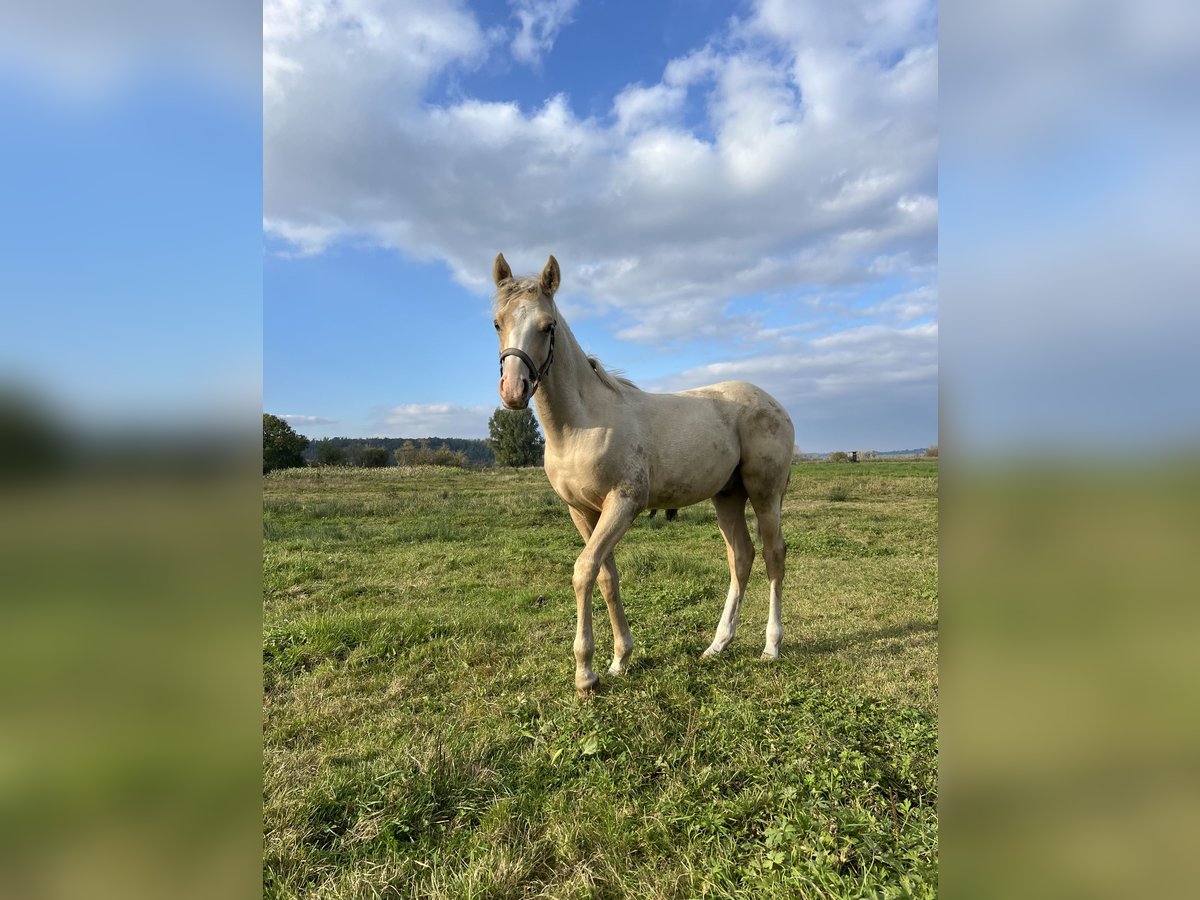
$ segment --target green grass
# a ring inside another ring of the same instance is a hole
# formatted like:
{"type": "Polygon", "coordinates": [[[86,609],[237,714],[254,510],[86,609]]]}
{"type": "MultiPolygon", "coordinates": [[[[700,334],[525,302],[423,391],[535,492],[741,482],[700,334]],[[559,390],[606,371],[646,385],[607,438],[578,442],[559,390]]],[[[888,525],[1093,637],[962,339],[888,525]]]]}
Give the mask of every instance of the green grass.
{"type": "MultiPolygon", "coordinates": [[[[782,659],[760,663],[768,591],[757,559],[735,642],[719,659],[703,660],[729,583],[725,554],[711,505],[684,509],[675,523],[641,517],[617,548],[622,591],[636,646],[632,670],[583,702],[574,693],[572,565],[582,543],[541,471],[301,470],[274,473],[264,481],[264,745],[265,893],[273,897],[786,897],[933,896],[937,881],[936,793],[937,463],[923,462],[798,465],[783,509],[788,556],[782,659]]],[[[597,671],[611,658],[611,631],[597,595],[597,671]]]]}

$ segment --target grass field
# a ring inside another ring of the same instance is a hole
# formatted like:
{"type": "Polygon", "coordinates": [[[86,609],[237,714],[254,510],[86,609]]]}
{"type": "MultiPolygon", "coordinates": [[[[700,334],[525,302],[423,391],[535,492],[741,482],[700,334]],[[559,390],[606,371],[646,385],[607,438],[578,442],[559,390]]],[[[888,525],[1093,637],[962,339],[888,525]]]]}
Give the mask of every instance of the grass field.
{"type": "MultiPolygon", "coordinates": [[[[774,664],[760,662],[768,591],[760,557],[756,559],[737,639],[721,658],[700,659],[717,623],[729,580],[724,548],[710,504],[685,509],[676,523],[641,518],[616,549],[622,592],[636,646],[632,670],[583,702],[574,692],[572,565],[583,543],[540,470],[505,471],[308,469],[276,472],[264,479],[264,884],[268,897],[933,897],[937,884],[937,461],[797,465],[783,511],[788,554],[782,658],[774,664]]],[[[597,592],[597,672],[611,659],[611,633],[597,592]]]]}

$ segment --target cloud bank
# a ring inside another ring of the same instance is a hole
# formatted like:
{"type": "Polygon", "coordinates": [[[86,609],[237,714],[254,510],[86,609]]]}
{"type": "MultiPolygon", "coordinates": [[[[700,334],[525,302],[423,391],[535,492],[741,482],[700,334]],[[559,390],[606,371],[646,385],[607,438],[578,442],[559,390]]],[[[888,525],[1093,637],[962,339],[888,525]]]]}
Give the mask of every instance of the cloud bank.
{"type": "Polygon", "coordinates": [[[380,437],[450,437],[485,438],[488,434],[487,422],[495,408],[491,406],[464,406],[448,403],[429,404],[400,404],[376,410],[375,423],[380,437]]]}
{"type": "Polygon", "coordinates": [[[488,54],[488,41],[470,11],[460,6],[347,0],[335,6],[314,0],[269,0],[264,11],[265,217],[268,231],[313,252],[340,238],[363,237],[422,259],[444,259],[462,284],[486,290],[489,258],[498,248],[532,266],[553,251],[578,274],[574,290],[622,309],[687,303],[711,306],[733,296],[816,283],[845,283],[869,279],[872,265],[899,257],[913,265],[933,264],[936,239],[936,46],[930,9],[915,4],[836,5],[761,3],[751,18],[734,23],[727,37],[668,64],[658,85],[631,85],[614,99],[611,117],[580,119],[561,93],[534,109],[467,98],[439,104],[426,98],[431,81],[444,70],[477,68],[488,54]],[[688,127],[677,115],[689,95],[704,107],[703,122],[688,127]]]}

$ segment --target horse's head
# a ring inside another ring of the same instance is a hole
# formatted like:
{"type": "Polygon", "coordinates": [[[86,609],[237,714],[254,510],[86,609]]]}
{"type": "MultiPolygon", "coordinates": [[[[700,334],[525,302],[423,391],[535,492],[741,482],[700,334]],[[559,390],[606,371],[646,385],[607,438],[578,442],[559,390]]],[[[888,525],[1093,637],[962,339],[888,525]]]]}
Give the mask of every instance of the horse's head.
{"type": "Polygon", "coordinates": [[[498,335],[501,351],[499,392],[504,406],[510,409],[524,409],[549,370],[553,357],[557,311],[552,300],[560,282],[560,269],[554,257],[550,255],[540,277],[515,278],[502,254],[498,254],[494,262],[493,275],[496,286],[494,325],[498,335]]]}

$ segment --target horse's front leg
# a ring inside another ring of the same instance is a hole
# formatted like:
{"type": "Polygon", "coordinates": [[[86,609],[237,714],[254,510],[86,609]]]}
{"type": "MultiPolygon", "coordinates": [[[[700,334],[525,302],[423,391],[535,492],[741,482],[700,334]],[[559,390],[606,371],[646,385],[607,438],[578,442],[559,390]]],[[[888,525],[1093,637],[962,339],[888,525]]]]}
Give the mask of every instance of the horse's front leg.
{"type": "MultiPolygon", "coordinates": [[[[594,645],[592,622],[592,594],[602,569],[611,562],[613,549],[640,511],[640,503],[628,496],[614,491],[605,501],[602,510],[586,538],[586,545],[575,564],[572,582],[577,602],[577,625],[574,649],[576,662],[575,683],[578,692],[585,694],[595,689],[598,679],[592,668],[594,645]]],[[[612,563],[611,577],[604,580],[613,591],[610,612],[614,629],[614,663],[611,671],[621,672],[632,648],[632,642],[616,590],[615,563],[612,563]]],[[[572,510],[572,516],[580,527],[579,513],[572,510]]],[[[606,603],[610,599],[606,590],[606,603]]]]}
{"type": "MultiPolygon", "coordinates": [[[[613,635],[613,661],[607,673],[617,677],[626,671],[633,648],[633,641],[620,598],[619,581],[614,555],[610,552],[601,565],[597,580],[607,607],[613,635]]],[[[571,509],[571,516],[586,544],[592,534],[600,514],[592,511],[571,509]]]]}
{"type": "Polygon", "coordinates": [[[606,603],[613,635],[613,661],[607,673],[613,676],[623,675],[626,670],[633,650],[633,641],[620,598],[619,581],[614,555],[610,552],[602,565],[598,578],[601,593],[606,603]]]}

